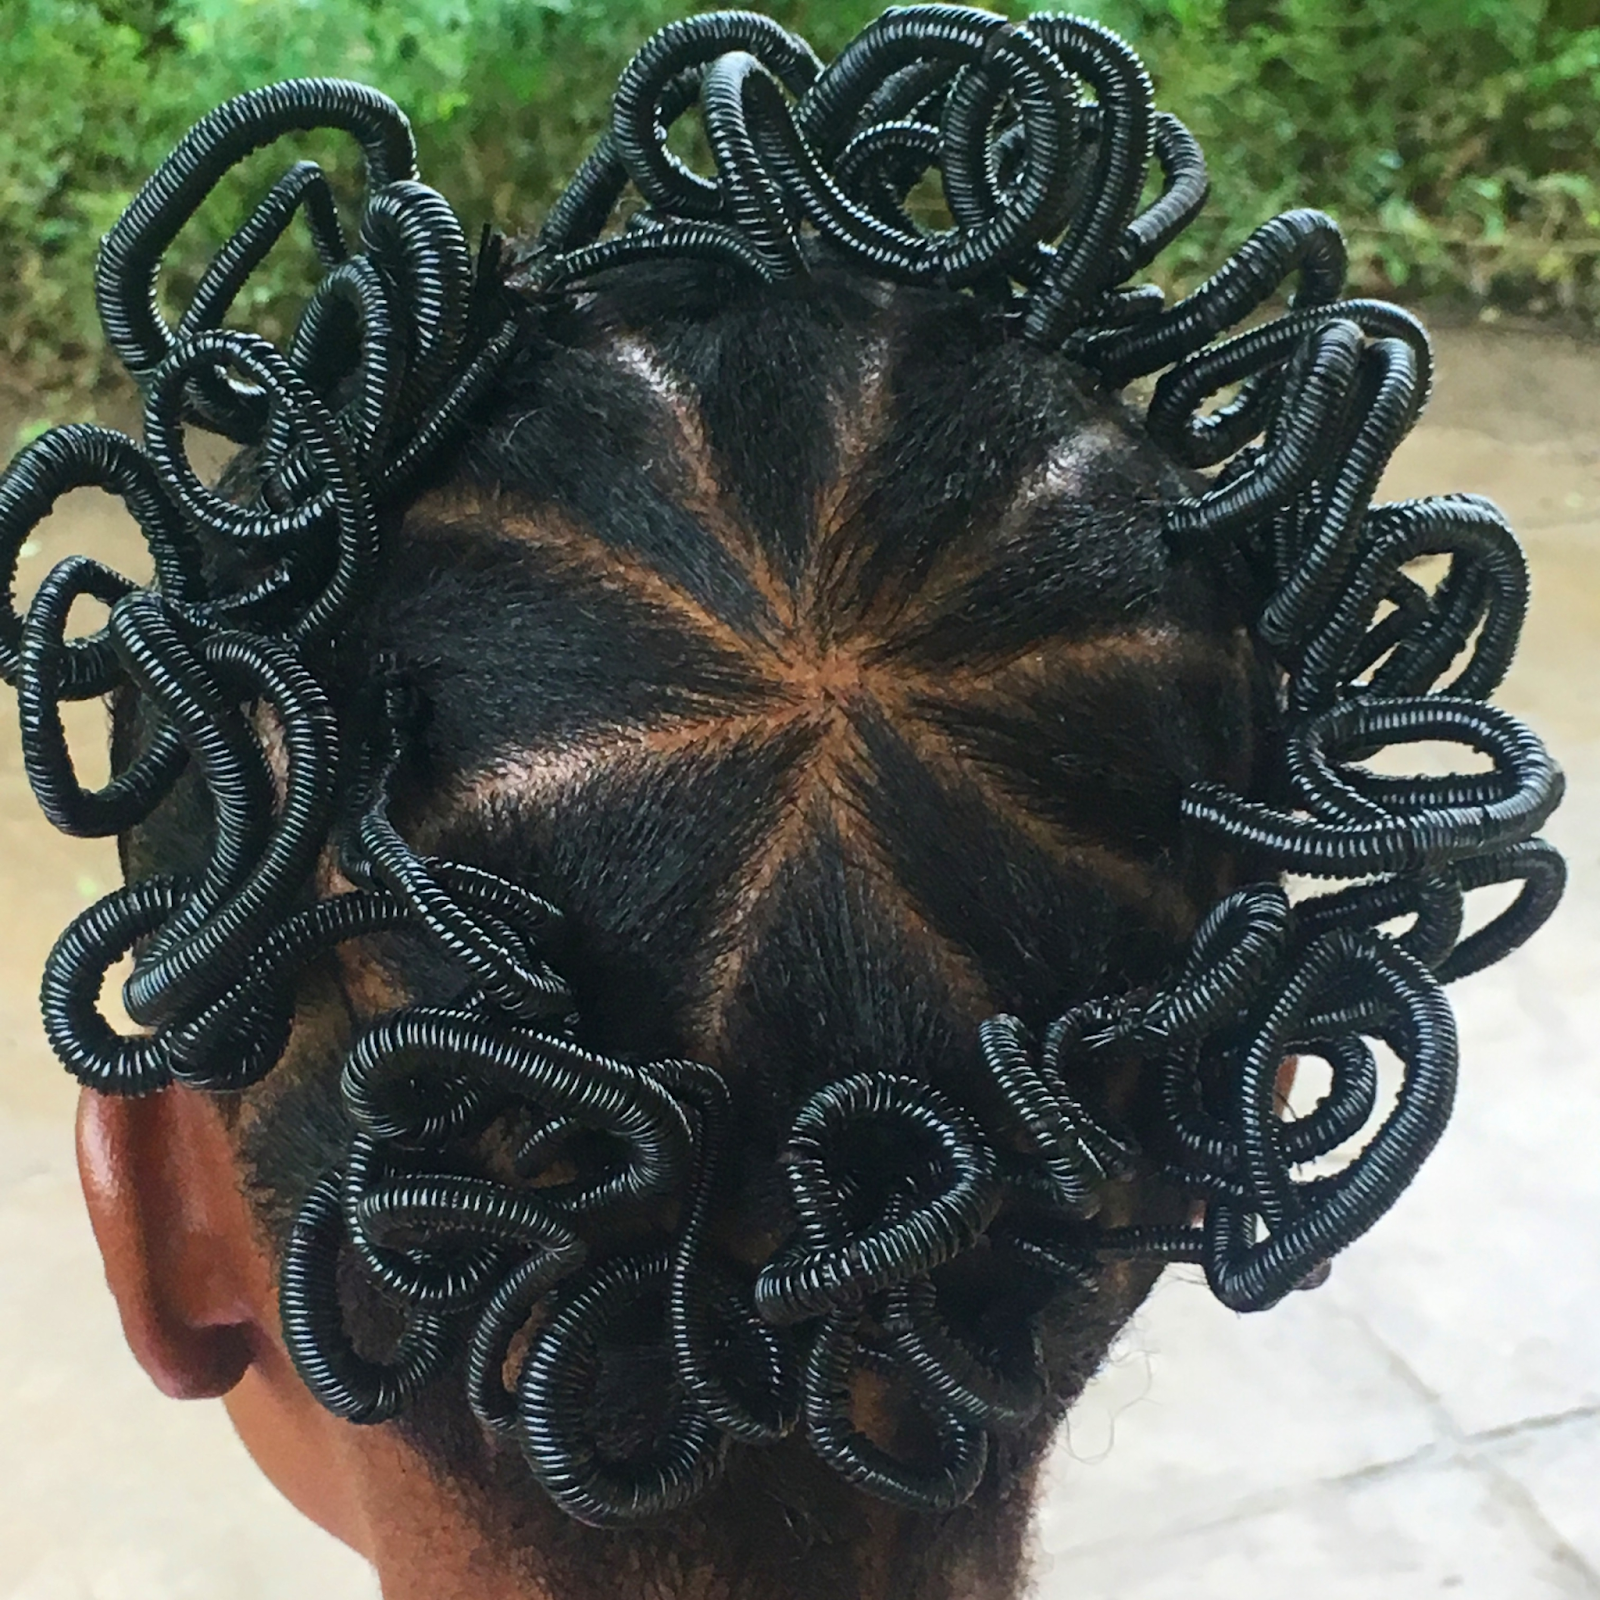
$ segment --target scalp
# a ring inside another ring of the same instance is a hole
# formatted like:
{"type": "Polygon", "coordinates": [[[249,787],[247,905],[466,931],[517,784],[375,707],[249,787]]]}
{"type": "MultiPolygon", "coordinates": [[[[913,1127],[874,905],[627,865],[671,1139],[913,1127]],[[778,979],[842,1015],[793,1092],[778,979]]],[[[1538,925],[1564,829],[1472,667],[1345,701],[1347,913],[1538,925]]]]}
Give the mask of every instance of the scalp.
{"type": "Polygon", "coordinates": [[[567,968],[597,1048],[690,1053],[738,1073],[759,1059],[778,1118],[809,1085],[857,1062],[882,1070],[957,1071],[977,1019],[999,1008],[1045,1018],[1092,992],[1153,977],[1229,879],[1229,863],[1196,850],[1178,828],[1177,795],[1197,777],[1249,787],[1259,700],[1251,647],[1203,569],[1174,562],[1160,533],[1160,508],[1186,481],[1125,411],[1064,357],[1022,346],[970,299],[819,277],[803,290],[754,289],[660,269],[631,272],[545,325],[446,482],[410,510],[363,628],[361,655],[383,654],[420,687],[431,711],[410,805],[421,846],[536,884],[567,911],[576,946],[567,968]]]}

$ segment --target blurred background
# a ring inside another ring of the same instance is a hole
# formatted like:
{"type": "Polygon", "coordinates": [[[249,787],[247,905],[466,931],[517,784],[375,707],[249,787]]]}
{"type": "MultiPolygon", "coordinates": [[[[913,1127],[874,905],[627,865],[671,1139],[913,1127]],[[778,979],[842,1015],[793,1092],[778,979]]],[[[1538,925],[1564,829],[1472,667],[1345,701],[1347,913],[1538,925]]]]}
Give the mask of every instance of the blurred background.
{"type": "MultiPolygon", "coordinates": [[[[1338,215],[1350,239],[1355,289],[1596,323],[1600,310],[1600,0],[1084,0],[1074,8],[1116,27],[1142,51],[1166,106],[1188,122],[1209,156],[1214,194],[1206,216],[1164,257],[1159,270],[1176,287],[1208,272],[1223,247],[1287,206],[1314,204],[1338,215]]],[[[3,0],[0,20],[0,349],[37,397],[109,375],[92,307],[82,291],[98,238],[190,124],[226,97],[268,81],[300,75],[350,76],[381,87],[406,107],[418,131],[424,172],[474,231],[484,219],[511,233],[532,225],[603,127],[614,77],[643,36],[688,8],[681,0],[3,0]]],[[[761,8],[806,34],[827,59],[883,7],[875,0],[786,0],[761,8]]],[[[188,231],[172,259],[177,289],[195,277],[260,187],[248,165],[188,231]]],[[[309,256],[286,252],[254,280],[240,309],[265,333],[289,328],[309,256]]],[[[341,143],[309,152],[349,163],[341,143]]],[[[1019,16],[1034,5],[994,5],[1019,16]]]]}
{"type": "MultiPolygon", "coordinates": [[[[1572,860],[1569,897],[1548,930],[1520,955],[1454,990],[1464,1040],[1461,1097],[1449,1135],[1397,1210],[1338,1262],[1328,1286],[1255,1319],[1223,1312],[1186,1270],[1168,1274],[1073,1417],[1051,1466],[1035,1576],[1040,1600],[1402,1600],[1443,1592],[1470,1600],[1600,1596],[1600,684],[1600,0],[1108,0],[1074,6],[1124,31],[1147,58],[1160,98],[1201,137],[1214,177],[1209,211],[1157,268],[1169,288],[1190,287],[1257,223],[1289,205],[1316,204],[1340,217],[1351,243],[1353,290],[1391,295],[1424,311],[1440,332],[1436,398],[1384,485],[1388,496],[1471,489],[1499,500],[1525,540],[1534,572],[1534,614],[1503,702],[1533,721],[1568,770],[1570,796],[1549,831],[1572,860]]],[[[97,239],[191,122],[232,93],[290,75],[354,76],[398,98],[417,124],[424,171],[470,226],[529,227],[602,127],[616,71],[644,35],[685,8],[644,0],[0,0],[0,446],[8,450],[54,421],[97,415],[128,426],[133,403],[103,351],[88,286],[97,239]]],[[[37,972],[59,927],[116,881],[114,850],[53,835],[26,792],[8,702],[0,707],[0,1530],[0,1600],[374,1600],[363,1565],[299,1520],[254,1473],[217,1405],[176,1406],[159,1398],[124,1351],[78,1196],[71,1152],[72,1091],[39,1034],[37,972]]],[[[133,530],[107,500],[73,495],[21,553],[20,596],[62,555],[81,550],[142,576],[133,530]]],[[[286,160],[286,145],[239,173],[179,241],[170,282],[178,297],[286,160]]],[[[310,254],[282,249],[246,293],[238,312],[269,337],[287,333],[310,277],[310,254]]],[[[767,6],[829,56],[880,8],[867,0],[767,6]]],[[[91,773],[104,716],[80,706],[71,731],[91,773]]],[[[298,150],[348,173],[348,151],[311,138],[298,150]]]]}

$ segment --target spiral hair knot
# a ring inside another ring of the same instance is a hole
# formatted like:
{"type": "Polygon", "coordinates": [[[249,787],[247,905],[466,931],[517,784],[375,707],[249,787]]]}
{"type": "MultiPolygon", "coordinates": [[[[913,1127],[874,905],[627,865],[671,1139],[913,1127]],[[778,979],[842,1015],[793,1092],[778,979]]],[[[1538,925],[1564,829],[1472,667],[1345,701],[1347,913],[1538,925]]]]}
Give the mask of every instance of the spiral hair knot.
{"type": "Polygon", "coordinates": [[[674,255],[715,262],[767,282],[805,275],[820,255],[849,260],[884,278],[975,290],[1011,303],[1026,336],[1047,345],[1144,321],[1161,307],[1159,292],[1118,290],[1192,220],[1206,195],[1205,164],[1193,139],[1174,117],[1153,113],[1148,78],[1120,39],[1084,19],[1041,16],[1021,25],[959,5],[920,5],[888,11],[824,69],[804,43],[764,17],[722,12],[671,24],[642,48],[618,84],[610,129],[552,212],[521,267],[527,287],[548,294],[633,259],[674,255]],[[672,123],[697,108],[716,174],[699,176],[667,148],[672,123]],[[913,220],[906,198],[928,172],[937,172],[953,226],[938,231],[913,220]],[[644,204],[621,232],[605,233],[630,184],[644,204]],[[1152,160],[1161,174],[1161,194],[1143,213],[1137,204],[1152,160]]]}
{"type": "Polygon", "coordinates": [[[784,1160],[802,1244],[764,1269],[756,1284],[756,1306],[769,1322],[790,1322],[861,1304],[867,1296],[930,1271],[972,1243],[999,1207],[1000,1189],[993,1153],[964,1116],[933,1090],[914,1081],[873,1074],[829,1085],[808,1102],[793,1127],[784,1160]]]}
{"type": "MultiPolygon", "coordinates": [[[[1163,1141],[1168,1178],[1205,1201],[1205,1225],[1193,1231],[1128,1227],[1105,1230],[1095,1243],[1102,1255],[1153,1255],[1204,1262],[1212,1290],[1235,1310],[1257,1310],[1273,1304],[1292,1288],[1319,1281],[1331,1256],[1369,1228],[1410,1181],[1442,1132],[1452,1101],[1457,1069],[1454,1025],[1435,978],[1419,958],[1373,925],[1411,907],[1390,897],[1353,898],[1346,894],[1296,908],[1287,939],[1279,938],[1250,990],[1238,993],[1205,1037],[1176,1025],[1143,1041],[1158,1071],[1165,1117],[1163,1141]],[[1395,1105],[1336,1174],[1296,1179],[1293,1169],[1323,1159],[1366,1132],[1377,1105],[1378,1067],[1364,1036],[1383,1042],[1401,1062],[1401,1083],[1395,1105]],[[1331,1069],[1330,1085],[1308,1114],[1286,1122],[1279,1099],[1281,1066],[1292,1056],[1321,1056],[1331,1069]]],[[[1199,936],[1191,950],[1191,968],[1204,947],[1199,936]]],[[[1445,954],[1436,940],[1429,951],[1439,963],[1445,954]]],[[[1418,898],[1418,924],[1431,908],[1418,898]]]]}
{"type": "Polygon", "coordinates": [[[975,1123],[943,1095],[916,1080],[873,1074],[832,1083],[808,1100],[793,1125],[783,1160],[796,1214],[795,1240],[761,1271],[755,1286],[756,1309],[770,1322],[817,1321],[802,1379],[803,1418],[812,1447],[848,1480],[884,1499],[921,1510],[947,1509],[971,1495],[988,1459],[987,1430],[1018,1428],[1038,1413],[1047,1387],[1031,1324],[1026,1318],[999,1339],[958,1303],[945,1303],[952,1288],[940,1270],[973,1251],[1002,1207],[1005,1193],[994,1148],[975,1123]],[[858,1368],[874,1372],[928,1419],[938,1443],[933,1461],[901,1459],[854,1423],[851,1378],[858,1368]]]}

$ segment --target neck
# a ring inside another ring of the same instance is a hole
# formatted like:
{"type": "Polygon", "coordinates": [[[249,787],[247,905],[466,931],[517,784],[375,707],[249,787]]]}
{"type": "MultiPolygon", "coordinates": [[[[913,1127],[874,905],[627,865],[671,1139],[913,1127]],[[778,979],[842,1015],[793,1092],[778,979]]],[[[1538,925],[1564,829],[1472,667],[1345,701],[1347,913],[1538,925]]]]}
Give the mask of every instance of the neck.
{"type": "Polygon", "coordinates": [[[360,1492],[368,1538],[365,1553],[379,1577],[383,1600],[563,1600],[532,1579],[521,1563],[489,1541],[463,1493],[441,1482],[415,1453],[394,1437],[392,1426],[374,1429],[360,1492]]]}
{"type": "Polygon", "coordinates": [[[1018,1471],[1003,1506],[992,1508],[986,1536],[974,1537],[970,1522],[899,1511],[842,1486],[830,1505],[811,1508],[769,1456],[754,1455],[726,1486],[726,1495],[703,1521],[691,1509],[670,1526],[651,1524],[632,1531],[598,1531],[573,1522],[545,1499],[518,1459],[496,1459],[482,1487],[467,1487],[433,1472],[392,1424],[366,1430],[335,1424],[351,1443],[345,1462],[361,1537],[344,1536],[373,1563],[385,1600],[865,1600],[1013,1600],[1020,1586],[1035,1471],[1018,1471]]]}

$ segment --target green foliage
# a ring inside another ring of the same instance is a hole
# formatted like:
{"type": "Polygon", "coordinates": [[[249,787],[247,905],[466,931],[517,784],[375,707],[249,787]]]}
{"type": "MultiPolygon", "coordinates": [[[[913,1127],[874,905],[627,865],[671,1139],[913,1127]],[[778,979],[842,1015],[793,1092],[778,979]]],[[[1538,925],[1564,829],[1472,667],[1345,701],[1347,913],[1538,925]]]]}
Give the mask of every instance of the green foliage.
{"type": "MultiPolygon", "coordinates": [[[[1316,204],[1336,213],[1349,231],[1357,284],[1412,296],[1458,294],[1535,310],[1565,308],[1600,320],[1600,0],[1078,0],[1078,7],[1121,29],[1146,55],[1162,101],[1192,125],[1213,164],[1213,204],[1161,269],[1175,286],[1193,282],[1256,222],[1291,204],[1316,204]]],[[[142,180],[196,118],[228,95],[283,76],[351,76],[377,85],[405,105],[417,127],[426,177],[450,197],[471,227],[488,218],[512,232],[531,226],[602,127],[616,71],[642,37],[683,9],[681,0],[4,0],[0,15],[0,352],[33,383],[84,385],[102,375],[104,353],[87,290],[95,245],[142,180]]],[[[171,291],[178,295],[287,159],[280,149],[247,164],[186,231],[173,265],[171,291]]],[[[880,8],[874,0],[776,0],[766,8],[831,54],[880,8]]],[[[268,334],[279,333],[311,266],[307,251],[285,245],[239,312],[268,334]]],[[[312,138],[304,150],[353,178],[348,149],[312,138]]]]}
{"type": "Polygon", "coordinates": [[[1314,204],[1337,215],[1350,234],[1355,282],[1375,290],[1418,296],[1453,294],[1539,311],[1562,310],[1600,317],[1600,0],[1103,0],[1093,12],[1128,34],[1144,53],[1166,104],[1188,120],[1209,155],[1216,201],[1199,228],[1179,247],[1178,264],[1192,271],[1245,228],[1289,204],[1314,204]]]}

